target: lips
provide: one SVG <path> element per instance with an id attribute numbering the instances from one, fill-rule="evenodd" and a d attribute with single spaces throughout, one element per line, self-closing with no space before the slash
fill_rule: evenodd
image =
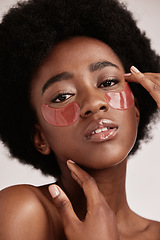
<path id="1" fill-rule="evenodd" d="M 112 121 L 108 119 L 102 119 L 95 121 L 91 122 L 91 123 L 88 127 L 85 132 L 85 138 L 88 140 L 95 142 L 100 142 L 112 139 L 118 132 L 118 125 Z"/>

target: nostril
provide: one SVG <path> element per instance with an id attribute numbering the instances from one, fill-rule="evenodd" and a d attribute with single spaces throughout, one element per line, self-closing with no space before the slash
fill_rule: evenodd
<path id="1" fill-rule="evenodd" d="M 94 109 L 86 111 L 83 112 L 82 110 L 82 114 L 79 116 L 83 118 L 89 117 L 91 114 L 94 114 L 101 110 L 104 111 L 108 110 L 107 109 L 105 105 L 101 106 L 102 107 L 98 106 Z"/>
<path id="2" fill-rule="evenodd" d="M 105 110 L 106 108 L 107 107 L 104 106 L 100 107 L 100 110 Z"/>
<path id="3" fill-rule="evenodd" d="M 87 116 L 91 114 L 91 111 L 87 111 L 85 114 L 85 116 Z"/>

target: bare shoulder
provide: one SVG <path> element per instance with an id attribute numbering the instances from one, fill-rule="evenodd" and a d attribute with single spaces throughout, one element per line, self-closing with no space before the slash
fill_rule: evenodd
<path id="1" fill-rule="evenodd" d="M 13 240 L 26 239 L 43 240 L 47 239 L 47 240 L 51 239 L 52 231 L 52 223 L 51 219 L 50 214 L 47 208 L 47 201 L 39 189 L 33 186 L 29 185 L 16 185 L 18 186 L 13 186 L 5 189 L 0 192 L 0 224 L 1 228 L 0 233 L 0 239 L 8 240 L 12 239 Z M 45 204 L 46 201 L 46 206 Z"/>
<path id="2" fill-rule="evenodd" d="M 145 218 L 146 226 L 144 230 L 145 231 L 142 231 L 140 235 L 140 239 L 151 240 L 151 239 L 154 240 L 159 240 L 160 238 L 160 222 L 150 220 L 146 219 Z"/>
<path id="3" fill-rule="evenodd" d="M 148 230 L 148 235 L 150 238 L 151 239 L 159 240 L 160 238 L 160 222 L 154 221 L 149 221 Z"/>

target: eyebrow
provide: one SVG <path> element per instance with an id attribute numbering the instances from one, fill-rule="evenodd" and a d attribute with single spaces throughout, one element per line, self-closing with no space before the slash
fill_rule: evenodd
<path id="1" fill-rule="evenodd" d="M 104 62 L 99 62 L 93 63 L 89 65 L 89 71 L 92 72 L 102 69 L 106 67 L 114 67 L 118 69 L 120 69 L 117 65 L 111 62 L 107 61 L 102 61 Z"/>
<path id="2" fill-rule="evenodd" d="M 63 72 L 59 74 L 57 74 L 57 75 L 50 78 L 44 85 L 42 89 L 42 96 L 44 93 L 50 85 L 54 83 L 59 81 L 66 80 L 70 79 L 74 77 L 74 74 L 72 73 L 67 72 Z M 114 67 L 118 69 L 120 68 L 115 64 L 111 63 L 113 62 L 105 61 L 101 61 L 103 62 L 98 62 L 90 64 L 88 67 L 89 71 L 92 72 L 102 69 L 106 67 Z"/>
<path id="3" fill-rule="evenodd" d="M 54 83 L 59 81 L 66 80 L 73 78 L 73 74 L 68 72 L 63 72 L 59 74 L 57 74 L 57 75 L 50 78 L 44 85 L 42 89 L 42 94 L 44 94 L 44 93 L 50 85 Z"/>

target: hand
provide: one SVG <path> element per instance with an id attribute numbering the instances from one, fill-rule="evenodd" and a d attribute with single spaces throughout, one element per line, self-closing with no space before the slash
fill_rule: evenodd
<path id="1" fill-rule="evenodd" d="M 150 94 L 156 102 L 159 109 L 160 111 L 160 73 L 141 73 L 138 69 L 133 66 L 131 68 L 131 74 L 126 74 L 124 75 L 126 80 L 129 82 L 133 82 L 140 83 Z"/>
<path id="2" fill-rule="evenodd" d="M 83 189 L 85 195 L 87 199 L 87 213 L 85 218 L 83 222 L 79 220 L 77 216 L 74 211 L 70 201 L 66 195 L 61 188 L 55 185 L 49 186 L 49 190 L 52 196 L 54 205 L 55 205 L 62 219 L 63 224 L 65 233 L 68 240 L 111 240 L 119 240 L 115 215 L 110 208 L 101 192 L 99 190 L 94 179 L 87 173 L 78 166 L 73 162 L 69 160 L 67 163 L 68 166 L 71 171 L 71 174 L 74 179 Z"/>

